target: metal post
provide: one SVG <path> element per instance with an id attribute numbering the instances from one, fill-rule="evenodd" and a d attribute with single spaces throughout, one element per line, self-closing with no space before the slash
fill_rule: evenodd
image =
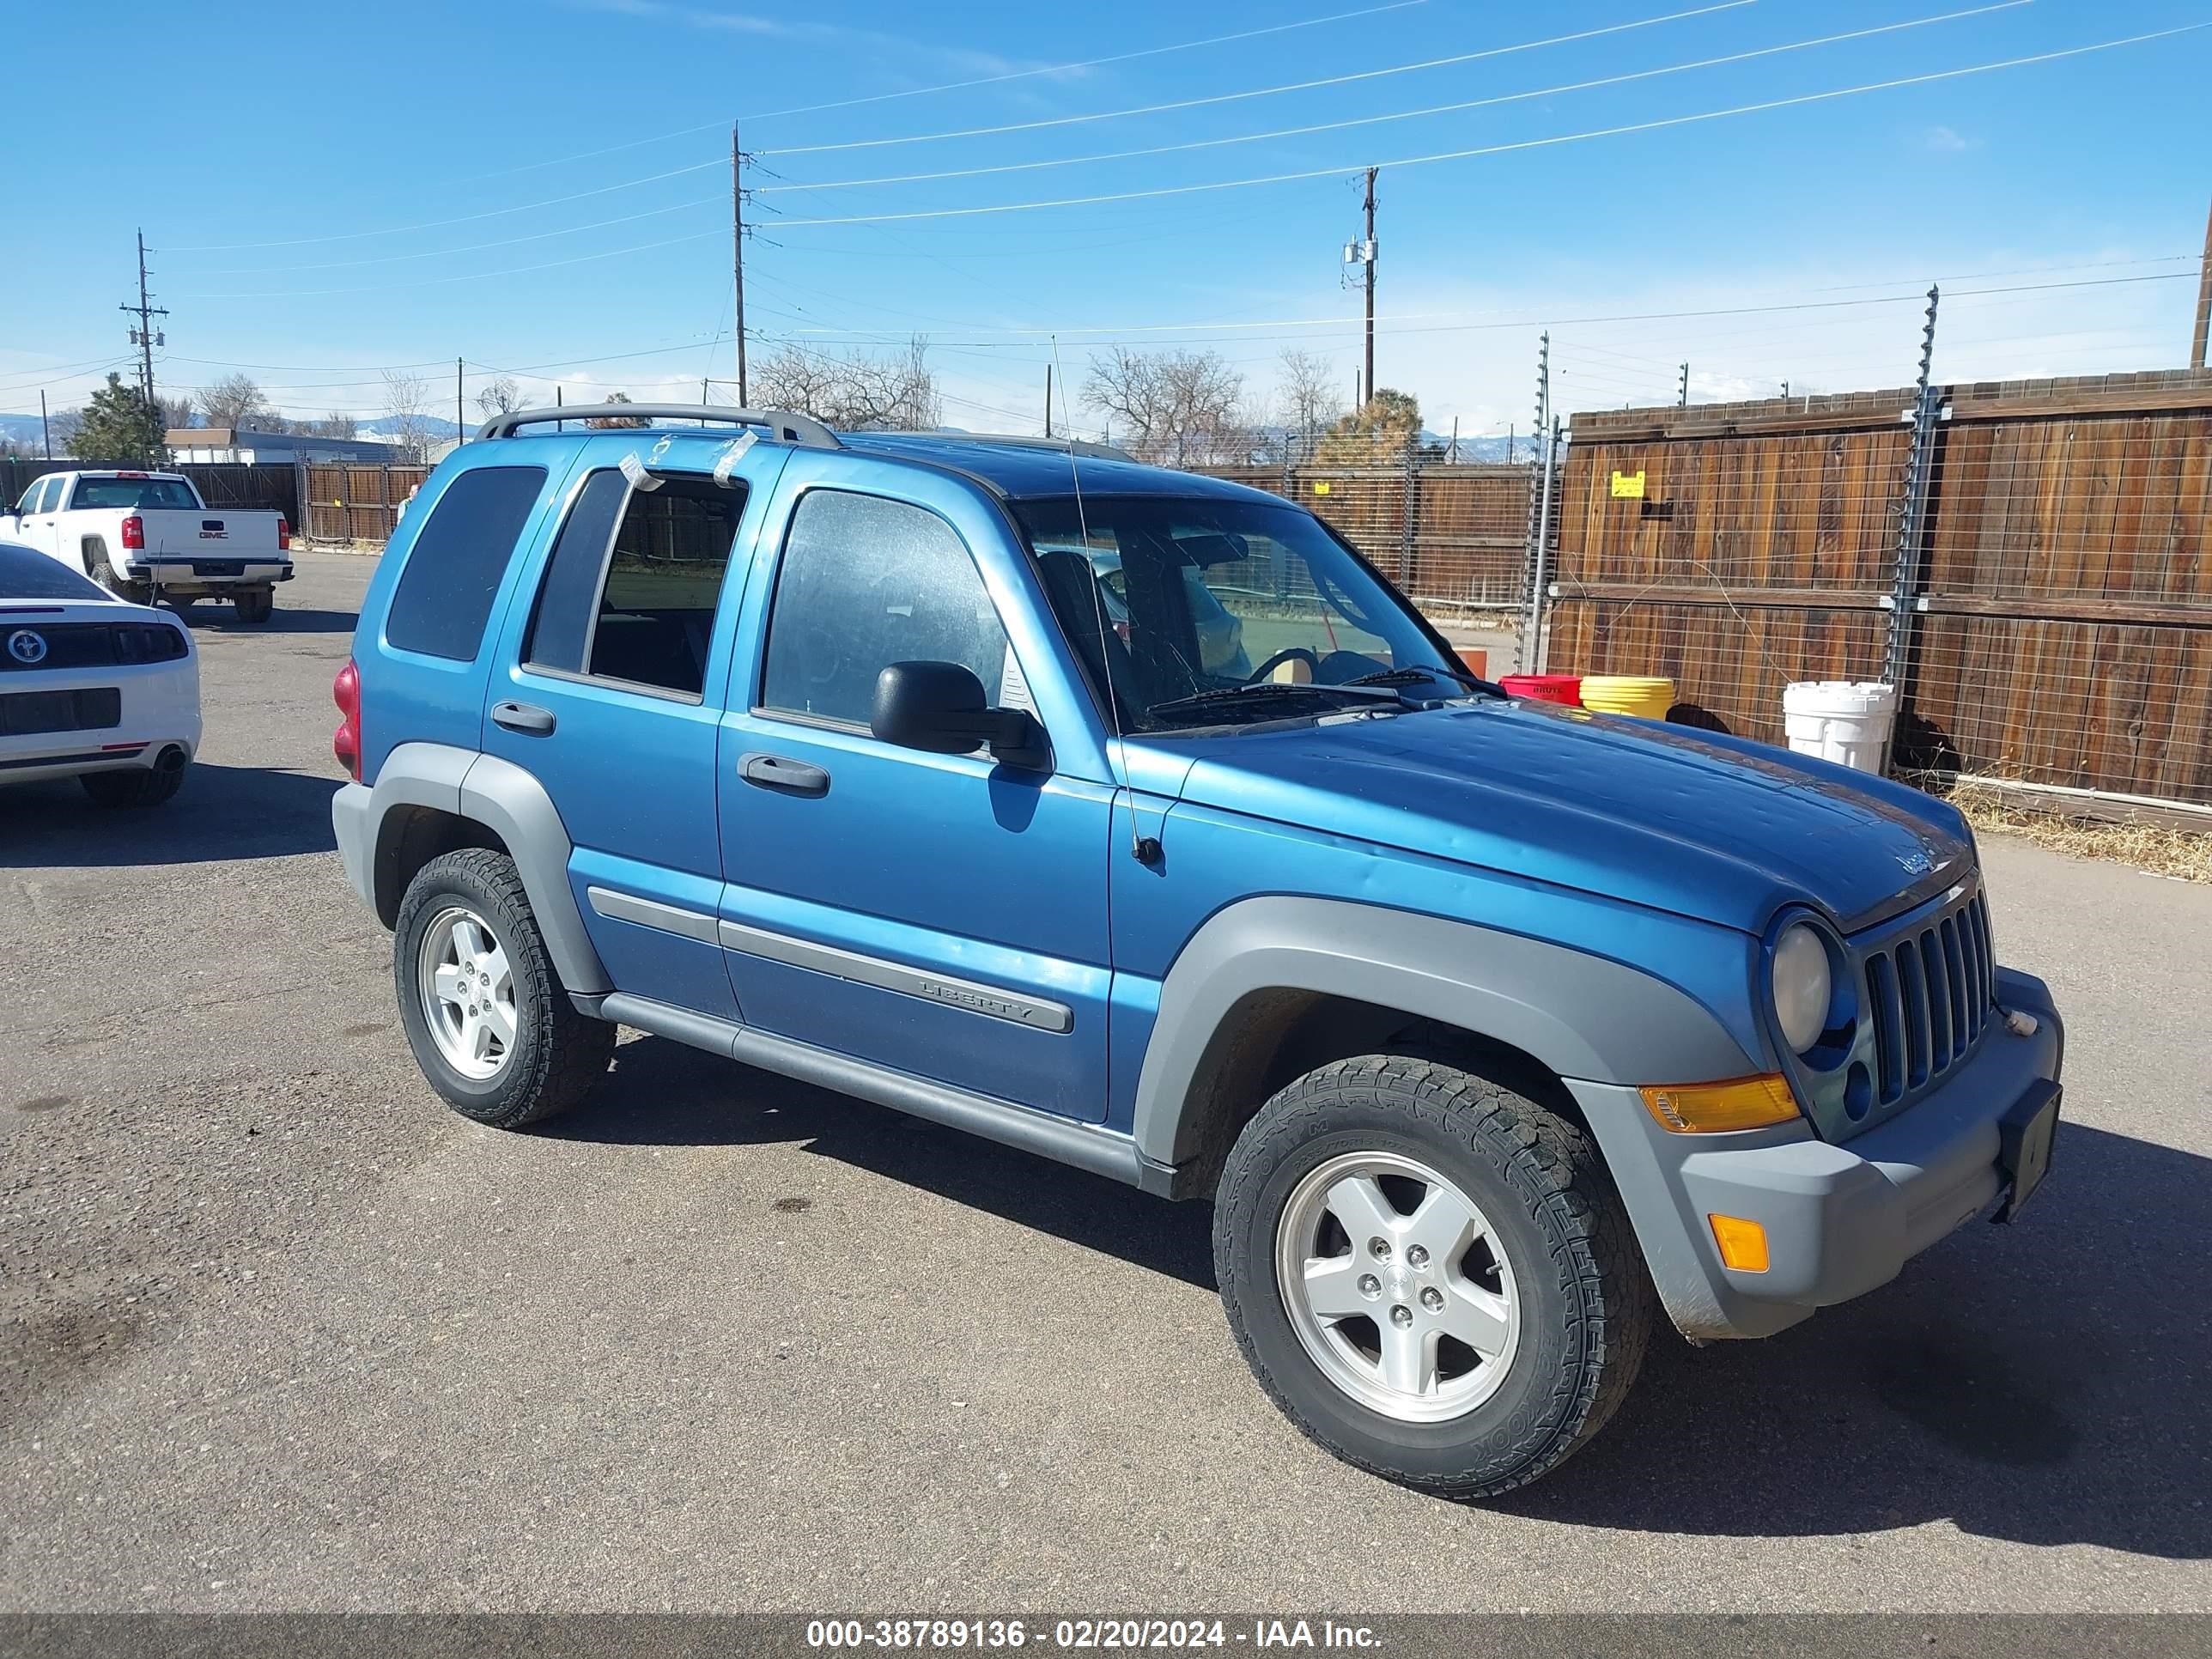
<path id="1" fill-rule="evenodd" d="M 1924 524 L 1937 434 L 1939 396 L 1931 380 L 1932 356 L 1940 295 L 1937 287 L 1929 289 L 1914 411 L 1912 440 L 1907 462 L 1894 564 L 1892 607 L 1884 677 L 1893 687 L 1903 688 L 1911 641 L 1914 606 L 1917 601 Z"/>
<path id="2" fill-rule="evenodd" d="M 1540 624 L 1540 608 L 1539 569 L 1549 502 L 1539 507 L 1540 495 L 1549 489 L 1548 457 L 1544 447 L 1544 436 L 1551 422 L 1548 360 L 1548 331 L 1540 336 L 1534 434 L 1535 448 L 1532 455 L 1532 466 L 1541 465 L 1547 469 L 1541 481 L 1533 476 L 1530 482 L 1530 510 L 1523 573 L 1530 586 L 1523 598 L 1525 614 L 1519 665 L 1526 672 L 1533 672 L 1537 656 L 1536 631 Z"/>
<path id="3" fill-rule="evenodd" d="M 1407 432 L 1404 450 L 1401 504 L 1401 536 L 1400 587 L 1409 592 L 1413 585 L 1418 517 L 1418 428 Z"/>
<path id="4" fill-rule="evenodd" d="M 1048 361 L 1045 366 L 1044 403 L 1044 435 L 1048 438 L 1053 435 L 1052 418 L 1053 377 L 1053 366 Z"/>
<path id="5" fill-rule="evenodd" d="M 1554 415 L 1547 432 L 1544 454 L 1544 474 L 1538 517 L 1539 530 L 1533 580 L 1528 640 L 1526 649 L 1527 672 L 1543 672 L 1543 629 L 1549 550 L 1552 539 L 1552 513 L 1562 428 L 1560 419 Z"/>
<path id="6" fill-rule="evenodd" d="M 46 392 L 42 389 L 40 392 L 40 415 L 44 454 L 46 459 L 52 460 L 51 434 Z"/>
<path id="7" fill-rule="evenodd" d="M 463 359 L 456 357 L 456 445 L 465 441 L 467 429 L 465 411 Z"/>
<path id="8" fill-rule="evenodd" d="M 1686 362 L 1680 366 L 1680 377 L 1678 389 L 1678 408 L 1686 408 L 1687 385 L 1689 374 L 1689 364 Z"/>
<path id="9" fill-rule="evenodd" d="M 2201 370 L 2207 367 L 2208 336 L 2212 336 L 2212 213 L 2209 213 L 2204 248 L 2200 268 L 2200 286 L 2194 327 L 2191 362 L 2193 368 Z"/>

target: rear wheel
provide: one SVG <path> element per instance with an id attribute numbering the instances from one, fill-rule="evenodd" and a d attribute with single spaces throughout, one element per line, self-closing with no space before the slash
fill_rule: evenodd
<path id="1" fill-rule="evenodd" d="M 419 1066 L 434 1089 L 462 1115 L 495 1127 L 518 1128 L 551 1118 L 580 1103 L 607 1068 L 615 1042 L 615 1027 L 575 1011 L 546 951 L 519 873 L 510 858 L 492 849 L 466 848 L 434 858 L 416 875 L 403 898 L 395 929 L 395 975 L 402 1021 Z"/>
<path id="2" fill-rule="evenodd" d="M 86 574 L 106 591 L 132 603 L 145 604 L 151 599 L 151 589 L 148 584 L 126 579 L 113 568 L 104 539 L 94 538 L 85 543 L 81 549 L 81 556 Z"/>
<path id="3" fill-rule="evenodd" d="M 1225 1307 L 1245 1357 L 1263 1389 L 1310 1437 L 1348 1462 L 1413 1487 L 1457 1498 L 1490 1497 L 1539 1479 L 1581 1447 L 1613 1414 L 1637 1375 L 1652 1318 L 1653 1294 L 1620 1204 L 1587 1135 L 1560 1116 L 1480 1076 L 1429 1058 L 1372 1054 L 1327 1066 L 1285 1088 L 1245 1127 L 1229 1158 L 1215 1208 L 1215 1262 Z"/>
<path id="4" fill-rule="evenodd" d="M 134 769 L 80 774 L 79 784 L 95 804 L 105 808 L 124 810 L 148 808 L 167 801 L 178 793 L 185 776 L 185 765 Z"/>
<path id="5" fill-rule="evenodd" d="M 240 590 L 232 595 L 239 621 L 243 623 L 260 623 L 267 621 L 273 612 L 273 592 L 266 589 Z"/>

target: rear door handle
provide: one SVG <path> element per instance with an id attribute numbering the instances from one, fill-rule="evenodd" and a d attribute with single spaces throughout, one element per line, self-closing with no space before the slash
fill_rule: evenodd
<path id="1" fill-rule="evenodd" d="M 509 701 L 499 702 L 493 707 L 490 716 L 495 724 L 510 731 L 530 735 L 550 735 L 556 730 L 556 720 L 552 711 L 538 706 Z"/>
<path id="2" fill-rule="evenodd" d="M 819 767 L 769 754 L 755 752 L 744 756 L 740 763 L 740 775 L 750 783 L 780 793 L 810 797 L 826 795 L 831 784 L 829 772 Z"/>

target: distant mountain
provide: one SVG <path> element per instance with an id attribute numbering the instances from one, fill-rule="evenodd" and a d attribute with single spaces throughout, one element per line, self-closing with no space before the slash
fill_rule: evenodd
<path id="1" fill-rule="evenodd" d="M 388 415 L 358 421 L 355 436 L 362 441 L 395 441 L 399 434 L 398 422 Z M 452 439 L 465 430 L 475 430 L 473 426 L 465 428 L 450 418 L 425 414 L 415 418 L 419 429 L 434 439 Z"/>
<path id="2" fill-rule="evenodd" d="M 37 414 L 0 414 L 0 441 L 10 442 L 18 448 L 40 453 L 42 441 L 41 419 Z"/>

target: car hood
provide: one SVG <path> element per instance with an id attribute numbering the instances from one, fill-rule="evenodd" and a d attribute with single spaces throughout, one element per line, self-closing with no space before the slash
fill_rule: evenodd
<path id="1" fill-rule="evenodd" d="M 1745 739 L 1516 699 L 1380 716 L 1364 713 L 1159 742 L 1188 763 L 1179 799 L 1613 897 L 1759 933 L 1784 903 L 1811 902 L 1848 932 L 1910 907 L 1966 874 L 1974 856 L 1969 835 L 1955 810 L 1910 787 Z"/>

